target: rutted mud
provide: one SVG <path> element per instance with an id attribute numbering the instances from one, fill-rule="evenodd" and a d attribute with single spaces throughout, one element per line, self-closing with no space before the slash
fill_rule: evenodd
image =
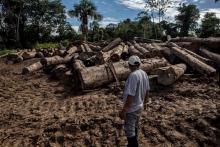
<path id="1" fill-rule="evenodd" d="M 31 60 L 19 64 L 13 65 L 6 65 L 1 60 L 0 65 L 0 146 L 6 147 L 17 146 L 73 146 L 77 147 L 86 146 L 126 146 L 126 141 L 123 130 L 122 122 L 117 115 L 118 111 L 121 107 L 120 98 L 108 89 L 101 89 L 86 93 L 79 93 L 70 89 L 57 81 L 51 80 L 43 72 L 37 72 L 26 76 L 21 75 L 21 69 L 25 66 L 35 61 Z M 220 91 L 218 86 L 212 79 L 184 76 L 172 87 L 158 88 L 157 91 L 151 92 L 147 110 L 144 110 L 141 121 L 141 126 L 139 134 L 139 140 L 142 147 L 151 146 L 183 146 L 187 147 L 192 146 L 218 146 L 220 143 Z"/>

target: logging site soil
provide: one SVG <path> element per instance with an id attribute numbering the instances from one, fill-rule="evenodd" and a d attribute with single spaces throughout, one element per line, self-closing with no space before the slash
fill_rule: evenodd
<path id="1" fill-rule="evenodd" d="M 21 72 L 24 67 L 30 65 L 38 60 L 37 58 L 14 64 L 7 64 L 1 60 L 0 63 L 0 140 L 0 146 L 4 147 L 19 146 L 23 147 L 26 146 L 74 146 L 78 147 L 83 146 L 126 146 L 126 140 L 122 124 L 123 123 L 117 115 L 122 106 L 120 100 L 120 93 L 115 93 L 108 87 L 92 90 L 94 91 L 78 92 L 70 88 L 71 86 L 59 81 L 52 79 L 41 71 L 34 72 L 27 75 L 22 75 Z M 218 146 L 220 142 L 220 90 L 214 79 L 200 76 L 184 75 L 172 86 L 166 86 L 157 88 L 150 93 L 150 98 L 147 109 L 143 111 L 139 136 L 139 142 L 142 147 L 153 146 L 172 146 L 176 147 L 181 146 L 189 147 L 204 146 Z"/>

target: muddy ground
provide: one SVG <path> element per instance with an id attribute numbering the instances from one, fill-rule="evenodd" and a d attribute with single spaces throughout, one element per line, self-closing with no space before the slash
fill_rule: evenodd
<path id="1" fill-rule="evenodd" d="M 81 93 L 65 86 L 58 81 L 49 79 L 42 71 L 25 76 L 21 75 L 21 70 L 25 65 L 29 65 L 34 60 L 30 60 L 16 65 L 6 65 L 2 60 L 0 63 L 0 146 L 5 147 L 19 146 L 20 147 L 43 146 L 49 146 L 53 147 L 66 146 L 81 147 L 85 146 L 92 147 L 101 147 L 126 146 L 126 141 L 122 126 L 122 122 L 116 114 L 121 107 L 120 97 L 107 88 L 99 89 L 85 93 Z M 183 76 L 176 84 L 171 87 L 160 87 L 155 91 L 151 92 L 147 110 L 143 111 L 139 136 L 139 141 L 142 147 L 154 146 L 185 147 L 210 146 L 216 146 L 220 145 L 220 90 L 214 80 L 203 77 L 195 77 Z"/>

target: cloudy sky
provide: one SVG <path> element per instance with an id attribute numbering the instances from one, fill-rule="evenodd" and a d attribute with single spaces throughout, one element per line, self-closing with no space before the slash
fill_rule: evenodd
<path id="1" fill-rule="evenodd" d="M 145 5 L 144 0 L 92 0 L 92 1 L 97 7 L 98 12 L 103 15 L 104 19 L 100 22 L 101 26 L 105 26 L 110 23 L 117 23 L 127 18 L 134 19 L 136 18 L 138 13 L 141 11 L 145 10 Z M 202 18 L 206 12 L 215 12 L 220 19 L 220 2 L 214 4 L 214 0 L 174 0 L 178 2 L 185 2 L 195 4 L 200 9 L 201 17 Z M 172 19 L 178 13 L 176 9 L 177 6 L 178 8 L 178 4 L 175 4 L 167 11 L 166 16 L 167 21 L 172 21 Z M 79 3 L 80 0 L 62 0 L 63 4 L 67 7 L 66 8 L 67 11 L 73 8 L 74 3 Z M 71 18 L 67 15 L 68 20 L 75 29 L 77 30 L 79 25 L 79 21 L 75 18 Z"/>

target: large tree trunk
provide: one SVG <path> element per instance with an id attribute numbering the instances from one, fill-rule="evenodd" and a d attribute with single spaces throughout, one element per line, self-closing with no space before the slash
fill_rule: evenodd
<path id="1" fill-rule="evenodd" d="M 165 67 L 162 67 L 155 70 L 150 74 L 154 74 L 158 75 L 158 78 L 157 79 L 159 84 L 166 86 L 173 84 L 174 82 L 180 78 L 180 76 L 181 76 L 185 73 L 186 69 L 187 68 L 185 64 L 178 64 L 169 66 Z"/>
<path id="2" fill-rule="evenodd" d="M 72 47 L 67 50 L 68 55 L 69 54 L 73 54 L 77 52 L 78 50 L 79 49 L 75 46 Z"/>
<path id="3" fill-rule="evenodd" d="M 150 57 L 150 52 L 146 49 L 141 46 L 134 41 L 134 47 L 143 54 L 144 57 L 146 58 Z"/>
<path id="4" fill-rule="evenodd" d="M 162 51 L 157 48 L 152 46 L 151 44 L 144 43 L 140 43 L 140 45 L 150 52 L 149 55 L 151 58 L 158 56 L 158 57 L 162 57 Z"/>
<path id="5" fill-rule="evenodd" d="M 23 68 L 22 74 L 25 74 L 33 72 L 41 69 L 43 66 L 41 63 L 42 62 L 38 62 L 34 63 L 31 65 L 27 67 Z"/>
<path id="6" fill-rule="evenodd" d="M 78 72 L 85 68 L 86 68 L 84 64 L 81 60 L 76 60 L 78 59 L 74 60 L 73 65 L 73 69 Z"/>
<path id="7" fill-rule="evenodd" d="M 66 71 L 68 71 L 68 69 L 66 65 L 64 64 L 59 64 L 61 65 L 57 65 L 51 72 L 51 76 L 55 78 L 62 79 L 64 76 Z"/>
<path id="8" fill-rule="evenodd" d="M 87 52 L 93 52 L 90 48 L 88 44 L 87 43 L 83 43 L 84 48 L 86 51 Z"/>
<path id="9" fill-rule="evenodd" d="M 171 50 L 174 54 L 187 63 L 194 69 L 198 71 L 199 73 L 204 74 L 211 75 L 215 73 L 217 71 L 214 68 L 208 65 L 196 58 L 191 55 L 185 51 L 180 49 L 176 47 L 172 47 Z"/>
<path id="10" fill-rule="evenodd" d="M 105 47 L 101 50 L 104 52 L 107 52 L 114 48 L 114 47 L 118 45 L 123 41 L 119 38 L 116 39 L 110 43 Z"/>
<path id="11" fill-rule="evenodd" d="M 179 47 L 177 44 L 171 42 L 167 44 L 170 45 L 172 47 L 176 47 L 182 50 L 183 50 L 194 57 L 205 63 L 210 64 L 211 64 L 211 61 L 210 60 L 199 55 L 191 51 L 184 48 Z"/>
<path id="12" fill-rule="evenodd" d="M 128 45 L 124 45 L 123 51 L 121 55 L 121 59 L 123 60 L 127 60 L 129 58 L 130 54 L 129 53 L 129 49 Z"/>
<path id="13" fill-rule="evenodd" d="M 24 60 L 34 58 L 35 57 L 37 53 L 34 51 L 32 52 L 24 52 L 22 55 L 22 56 Z"/>
<path id="14" fill-rule="evenodd" d="M 214 62 L 220 65 L 220 55 L 209 51 L 205 49 L 201 49 L 200 51 L 201 55 L 202 55 L 208 58 Z"/>
<path id="15" fill-rule="evenodd" d="M 53 56 L 55 57 L 50 57 L 41 59 L 41 61 L 40 62 L 44 65 L 48 65 L 46 66 L 50 65 L 53 65 L 62 64 L 70 62 L 72 58 L 70 57 L 69 56 L 64 58 L 59 56 Z"/>
<path id="16" fill-rule="evenodd" d="M 82 89 L 86 89 L 93 88 L 108 84 L 114 81 L 114 77 L 112 74 L 111 70 L 105 65 L 99 65 L 101 66 L 96 66 L 92 67 L 84 68 L 79 72 L 79 76 L 81 83 Z M 152 58 L 154 59 L 148 59 L 142 60 L 142 64 L 141 64 L 140 68 L 147 72 L 151 72 L 150 71 L 159 67 L 163 67 L 167 65 L 169 63 L 164 59 Z M 118 78 L 120 80 L 124 80 L 128 77 L 129 73 L 131 73 L 128 66 L 128 63 L 124 61 L 122 61 L 113 64 Z"/>
<path id="17" fill-rule="evenodd" d="M 103 58 L 103 63 L 104 63 L 109 60 L 111 60 L 113 62 L 118 62 L 120 59 L 121 55 L 123 51 L 123 44 L 121 44 L 117 46 L 111 50 L 110 50 L 107 52 L 102 52 L 100 53 Z"/>
<path id="18" fill-rule="evenodd" d="M 173 38 L 169 41 L 176 42 L 192 42 L 206 45 L 211 48 L 215 49 L 219 49 L 220 45 L 220 38 L 211 38 L 213 37 L 207 38 L 203 38 L 187 37 L 176 37 L 178 38 Z"/>
<path id="19" fill-rule="evenodd" d="M 129 53 L 132 55 L 136 55 L 140 57 L 141 58 L 145 58 L 145 57 L 142 53 L 137 50 L 136 49 L 134 46 L 130 46 L 129 49 Z"/>

